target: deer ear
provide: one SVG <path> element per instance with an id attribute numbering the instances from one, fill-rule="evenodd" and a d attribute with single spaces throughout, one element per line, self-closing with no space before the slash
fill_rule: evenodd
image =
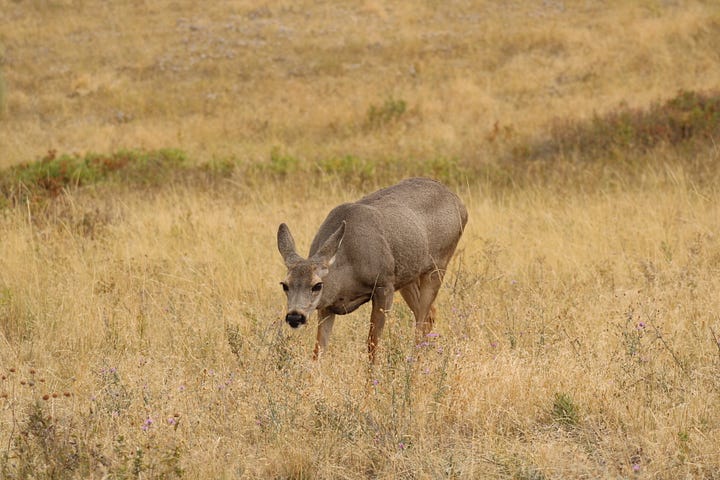
<path id="1" fill-rule="evenodd" d="M 318 250 L 313 257 L 322 261 L 329 266 L 334 263 L 337 251 L 341 244 L 345 233 L 346 223 L 344 220 L 339 228 L 328 238 Z"/>
<path id="2" fill-rule="evenodd" d="M 277 239 L 278 249 L 287 267 L 302 259 L 297 253 L 294 240 L 289 229 L 285 223 L 282 223 L 279 227 L 277 235 Z"/>

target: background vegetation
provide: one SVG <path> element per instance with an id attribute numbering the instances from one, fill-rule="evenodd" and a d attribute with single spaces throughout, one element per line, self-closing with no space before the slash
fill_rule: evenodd
<path id="1" fill-rule="evenodd" d="M 109 3 L 61 1 L 4 2 L 0 7 L 0 297 L 0 478 L 717 478 L 720 467 L 720 215 L 718 134 L 720 129 L 720 9 L 715 2 L 357 2 Z M 438 301 L 441 320 L 427 341 L 414 346 L 410 312 L 397 297 L 376 367 L 369 369 L 364 350 L 368 310 L 363 309 L 338 321 L 327 357 L 312 363 L 313 328 L 291 331 L 281 324 L 284 298 L 278 284 L 284 273 L 274 240 L 277 223 L 287 221 L 304 249 L 330 207 L 409 175 L 429 175 L 450 184 L 467 204 L 471 219 Z"/>

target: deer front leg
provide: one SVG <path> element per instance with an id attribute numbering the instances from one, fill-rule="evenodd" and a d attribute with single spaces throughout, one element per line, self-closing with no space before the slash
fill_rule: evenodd
<path id="1" fill-rule="evenodd" d="M 394 290 L 392 287 L 376 287 L 372 297 L 371 325 L 368 340 L 368 350 L 370 362 L 374 363 L 375 357 L 375 353 L 386 319 L 386 314 L 391 310 Z"/>
<path id="2" fill-rule="evenodd" d="M 318 310 L 318 325 L 316 341 L 314 350 L 313 359 L 317 360 L 320 356 L 327 348 L 328 341 L 332 330 L 335 318 L 336 315 L 326 310 Z"/>

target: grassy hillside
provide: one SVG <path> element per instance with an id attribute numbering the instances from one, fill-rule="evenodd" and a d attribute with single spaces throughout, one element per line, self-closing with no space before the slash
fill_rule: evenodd
<path id="1" fill-rule="evenodd" d="M 715 2 L 332 2 L 231 3 L 25 1 L 0 4 L 0 328 L 0 478 L 488 478 L 511 479 L 612 478 L 717 478 L 720 467 L 720 232 L 719 151 L 720 9 Z M 471 218 L 438 300 L 439 321 L 427 342 L 414 346 L 411 314 L 398 295 L 374 367 L 369 368 L 365 348 L 369 308 L 338 319 L 325 360 L 310 361 L 315 325 L 295 331 L 283 325 L 282 262 L 274 243 L 277 224 L 287 221 L 303 251 L 329 209 L 406 175 L 436 176 L 452 186 L 466 204 Z"/>
<path id="2" fill-rule="evenodd" d="M 457 157 L 472 162 L 492 162 L 500 130 L 504 136 L 536 136 L 554 119 L 602 114 L 624 102 L 634 108 L 674 96 L 678 90 L 714 90 L 720 82 L 719 10 L 715 2 L 604 2 L 586 1 L 548 2 L 381 2 L 275 2 L 265 5 L 247 1 L 207 5 L 182 1 L 145 3 L 54 1 L 5 2 L 0 18 L 5 26 L 0 34 L 0 66 L 5 82 L 0 166 L 38 158 L 50 149 L 68 153 L 107 152 L 125 148 L 180 148 L 197 159 L 228 158 L 250 161 L 266 159 L 273 148 L 308 161 L 345 156 L 426 160 Z"/>

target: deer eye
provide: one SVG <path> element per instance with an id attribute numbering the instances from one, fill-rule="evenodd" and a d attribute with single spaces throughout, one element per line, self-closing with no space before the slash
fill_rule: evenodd
<path id="1" fill-rule="evenodd" d="M 323 283 L 321 282 L 319 282 L 313 285 L 311 290 L 316 293 L 321 291 L 323 287 Z"/>
<path id="2" fill-rule="evenodd" d="M 288 292 L 289 290 L 288 284 L 284 282 L 281 282 L 282 287 L 284 292 Z"/>

